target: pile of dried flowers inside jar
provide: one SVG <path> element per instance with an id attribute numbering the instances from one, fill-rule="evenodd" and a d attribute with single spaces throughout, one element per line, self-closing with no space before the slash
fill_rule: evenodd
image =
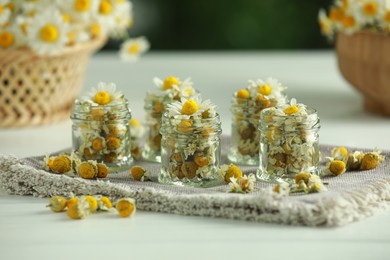
<path id="1" fill-rule="evenodd" d="M 93 160 L 102 161 L 108 165 L 111 171 L 118 171 L 129 168 L 133 160 L 131 154 L 131 150 L 129 121 L 131 117 L 131 113 L 129 109 L 127 100 L 121 92 L 117 92 L 115 84 L 112 83 L 108 85 L 99 82 L 98 89 L 93 88 L 91 92 L 86 96 L 74 101 L 74 107 L 71 116 L 73 123 L 72 129 L 73 147 L 81 161 Z"/>
<path id="2" fill-rule="evenodd" d="M 176 77 L 170 76 L 162 80 L 158 78 L 154 78 L 154 82 L 157 88 L 147 93 L 145 100 L 145 104 L 144 108 L 146 112 L 146 128 L 145 145 L 142 154 L 143 158 L 150 161 L 161 162 L 161 138 L 160 129 L 162 116 L 166 109 L 166 106 L 174 101 L 180 101 L 181 98 L 189 98 L 198 93 L 193 87 L 193 83 L 189 77 L 183 81 Z"/>
<path id="3" fill-rule="evenodd" d="M 294 179 L 295 175 L 301 172 L 308 172 L 314 174 L 318 173 L 318 166 L 320 153 L 319 150 L 319 137 L 318 133 L 320 126 L 319 118 L 316 111 L 303 104 L 298 103 L 293 98 L 290 103 L 276 108 L 274 107 L 263 110 L 261 114 L 261 121 L 259 129 L 261 133 L 260 144 L 260 163 L 257 176 L 260 180 L 274 182 L 282 180 L 290 180 Z"/>
<path id="4" fill-rule="evenodd" d="M 259 79 L 256 81 L 249 80 L 247 89 L 241 89 L 234 93 L 231 106 L 232 118 L 232 143 L 228 155 L 229 160 L 235 163 L 241 164 L 256 165 L 259 163 L 259 153 L 260 133 L 258 129 L 261 111 L 266 108 L 278 106 L 286 103 L 286 96 L 284 92 L 286 88 L 279 82 L 276 79 L 270 78 L 265 81 Z"/>
<path id="5" fill-rule="evenodd" d="M 183 98 L 180 102 L 176 101 L 167 105 L 167 112 L 164 113 L 162 120 L 162 126 L 160 130 L 162 135 L 162 150 L 161 154 L 162 160 L 162 166 L 159 181 L 163 183 L 176 184 L 180 185 L 184 184 L 196 186 L 211 186 L 223 183 L 223 179 L 217 171 L 220 161 L 220 144 L 221 124 L 219 115 L 215 112 L 215 106 L 208 100 L 203 101 L 199 96 L 188 99 Z"/>

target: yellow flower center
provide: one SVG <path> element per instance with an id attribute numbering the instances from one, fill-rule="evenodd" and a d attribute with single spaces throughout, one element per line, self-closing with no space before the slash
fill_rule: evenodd
<path id="1" fill-rule="evenodd" d="M 121 143 L 119 138 L 112 136 L 111 136 L 107 138 L 106 143 L 108 150 L 115 150 L 119 148 Z"/>
<path id="2" fill-rule="evenodd" d="M 342 20 L 342 22 L 344 26 L 344 27 L 349 28 L 354 27 L 356 23 L 356 21 L 354 17 L 352 16 L 345 16 Z"/>
<path id="3" fill-rule="evenodd" d="M 366 14 L 368 16 L 373 16 L 378 13 L 378 8 L 379 8 L 377 3 L 375 2 L 369 2 L 365 4 L 364 3 L 363 10 L 364 14 Z"/>
<path id="4" fill-rule="evenodd" d="M 103 142 L 101 138 L 95 138 L 92 142 L 92 149 L 96 151 L 101 151 L 103 148 Z"/>
<path id="5" fill-rule="evenodd" d="M 100 201 L 101 201 L 103 205 L 107 208 L 112 208 L 112 203 L 108 197 L 104 196 L 102 197 L 101 197 Z"/>
<path id="6" fill-rule="evenodd" d="M 4 9 L 3 5 L 0 5 L 0 14 L 2 14 L 4 10 Z"/>
<path id="7" fill-rule="evenodd" d="M 95 23 L 91 25 L 89 29 L 90 33 L 93 38 L 99 37 L 101 33 L 101 27 L 99 23 Z"/>
<path id="8" fill-rule="evenodd" d="M 102 163 L 98 163 L 97 166 L 98 170 L 97 177 L 99 178 L 103 178 L 107 177 L 108 173 L 108 169 L 106 165 Z"/>
<path id="9" fill-rule="evenodd" d="M 6 3 L 5 7 L 10 9 L 11 12 L 14 12 L 15 11 L 15 7 L 14 3 L 11 3 L 11 2 L 7 4 Z"/>
<path id="10" fill-rule="evenodd" d="M 130 119 L 129 123 L 131 127 L 132 126 L 141 126 L 141 122 L 137 119 Z"/>
<path id="11" fill-rule="evenodd" d="M 347 9 L 349 6 L 349 0 L 342 0 L 342 7 L 343 9 Z"/>
<path id="12" fill-rule="evenodd" d="M 0 34 L 0 47 L 5 48 L 7 48 L 13 45 L 14 43 L 14 38 L 13 34 L 7 31 L 6 31 Z"/>
<path id="13" fill-rule="evenodd" d="M 187 115 L 191 115 L 198 111 L 199 107 L 195 100 L 186 100 L 182 108 L 181 113 Z"/>
<path id="14" fill-rule="evenodd" d="M 63 13 L 62 16 L 64 22 L 66 23 L 70 23 L 71 19 L 70 15 L 66 13 Z"/>
<path id="15" fill-rule="evenodd" d="M 338 150 L 343 156 L 343 157 L 347 157 L 348 155 L 348 150 L 344 147 L 339 147 Z"/>
<path id="16" fill-rule="evenodd" d="M 131 54 L 138 54 L 140 50 L 140 44 L 136 43 L 131 44 L 128 48 L 128 53 Z"/>
<path id="17" fill-rule="evenodd" d="M 59 32 L 57 27 L 55 25 L 51 24 L 47 24 L 40 29 L 40 37 L 42 41 L 49 42 L 51 43 L 56 42 L 59 36 Z"/>
<path id="18" fill-rule="evenodd" d="M 272 90 L 272 88 L 268 85 L 264 85 L 260 87 L 259 88 L 259 93 L 265 96 L 267 96 L 271 94 Z"/>
<path id="19" fill-rule="evenodd" d="M 294 114 L 298 112 L 299 110 L 299 108 L 297 106 L 293 105 L 291 105 L 284 109 L 284 113 L 288 115 Z"/>
<path id="20" fill-rule="evenodd" d="M 113 7 L 109 0 L 103 0 L 100 2 L 99 9 L 99 13 L 105 15 L 107 15 L 111 13 L 113 9 Z"/>
<path id="21" fill-rule="evenodd" d="M 250 94 L 248 90 L 244 89 L 239 89 L 241 90 L 237 91 L 237 96 L 238 98 L 247 99 L 250 97 Z"/>
<path id="22" fill-rule="evenodd" d="M 77 11 L 82 12 L 88 11 L 91 7 L 91 1 L 89 0 L 75 0 L 74 3 L 74 7 Z"/>
<path id="23" fill-rule="evenodd" d="M 81 177 L 86 179 L 90 179 L 94 178 L 97 172 L 96 173 L 96 169 L 94 165 L 88 162 L 83 162 L 85 163 L 80 164 L 78 173 Z"/>
<path id="24" fill-rule="evenodd" d="M 227 170 L 225 174 L 225 182 L 230 184 L 232 176 L 238 180 L 242 178 L 242 173 L 241 169 L 237 166 L 231 163 Z"/>
<path id="25" fill-rule="evenodd" d="M 116 208 L 118 212 L 121 217 L 128 217 L 132 215 L 135 211 L 135 205 L 133 201 L 129 199 L 123 199 L 119 200 L 116 206 Z"/>
<path id="26" fill-rule="evenodd" d="M 176 77 L 170 76 L 166 78 L 165 79 L 163 83 L 163 87 L 162 85 L 163 90 L 171 89 L 174 86 L 172 85 L 177 85 L 179 84 L 179 80 Z"/>
<path id="27" fill-rule="evenodd" d="M 344 162 L 339 160 L 335 160 L 331 162 L 329 168 L 330 172 L 331 172 L 336 175 L 340 175 L 344 173 L 346 168 L 346 166 Z"/>
<path id="28" fill-rule="evenodd" d="M 300 184 L 299 183 L 302 179 L 303 181 L 306 185 L 308 185 L 310 177 L 313 176 L 310 173 L 306 172 L 301 172 L 299 173 L 295 176 L 294 180 L 296 184 Z"/>
<path id="29" fill-rule="evenodd" d="M 53 160 L 52 167 L 51 169 L 56 172 L 59 173 L 65 173 L 70 171 L 71 169 L 71 162 L 69 158 L 65 156 L 58 156 Z"/>
<path id="30" fill-rule="evenodd" d="M 139 166 L 133 166 L 130 171 L 132 176 L 134 180 L 140 181 L 144 175 L 146 171 L 145 170 L 143 167 Z"/>
<path id="31" fill-rule="evenodd" d="M 388 12 L 387 10 L 385 14 L 384 17 L 385 22 L 390 23 L 390 10 L 388 10 Z"/>
<path id="32" fill-rule="evenodd" d="M 125 2 L 125 0 L 116 0 L 116 3 L 121 4 Z"/>
<path id="33" fill-rule="evenodd" d="M 332 8 L 329 13 L 329 19 L 333 22 L 341 22 L 344 16 L 344 12 L 343 9 L 339 8 Z"/>
<path id="34" fill-rule="evenodd" d="M 109 93 L 105 91 L 99 91 L 94 97 L 93 101 L 98 104 L 101 105 L 105 105 L 111 102 L 111 97 Z"/>

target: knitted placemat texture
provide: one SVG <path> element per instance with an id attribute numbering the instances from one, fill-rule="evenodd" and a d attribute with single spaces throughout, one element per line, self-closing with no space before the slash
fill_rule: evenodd
<path id="1" fill-rule="evenodd" d="M 209 188 L 196 188 L 161 184 L 157 182 L 160 164 L 143 161 L 136 162 L 136 164 L 144 167 L 152 173 L 151 181 L 144 182 L 134 181 L 130 176 L 129 171 L 111 174 L 107 178 L 99 180 L 87 180 L 76 177 L 51 173 L 44 170 L 42 166 L 43 156 L 19 159 L 11 155 L 0 155 L 0 187 L 11 194 L 22 195 L 30 195 L 40 197 L 50 197 L 56 195 L 68 196 L 72 195 L 99 194 L 107 196 L 114 200 L 121 197 L 131 197 L 136 200 L 137 208 L 141 210 L 187 215 L 216 217 L 259 222 L 264 222 L 294 225 L 317 226 L 342 226 L 369 217 L 390 207 L 390 151 L 381 151 L 386 160 L 373 170 L 347 172 L 340 176 L 323 178 L 328 183 L 326 192 L 309 194 L 293 193 L 286 197 L 272 191 L 274 184 L 257 181 L 253 192 L 246 194 L 227 193 L 229 187 L 225 185 Z M 231 138 L 224 136 L 222 140 L 222 163 L 229 163 L 227 159 L 227 153 Z M 255 173 L 257 166 L 241 166 L 244 174 Z M 323 156 L 328 156 L 333 146 L 320 145 L 320 149 Z M 350 151 L 359 150 L 365 151 L 365 149 L 346 148 Z"/>

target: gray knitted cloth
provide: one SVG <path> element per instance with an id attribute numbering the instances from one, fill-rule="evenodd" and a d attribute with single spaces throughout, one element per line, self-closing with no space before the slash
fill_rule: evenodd
<path id="1" fill-rule="evenodd" d="M 326 179 L 328 192 L 313 194 L 295 194 L 285 197 L 271 191 L 274 185 L 260 182 L 256 182 L 256 189 L 250 194 L 235 194 L 227 192 L 227 186 L 222 186 L 210 188 L 201 188 L 183 187 L 159 184 L 156 180 L 160 168 L 159 164 L 147 162 L 136 162 L 145 167 L 153 174 L 152 182 L 136 182 L 131 179 L 128 171 L 114 174 L 103 180 L 89 180 L 50 173 L 43 170 L 41 166 L 43 156 L 19 159 L 11 155 L 0 155 L 0 186 L 10 194 L 25 195 L 31 195 L 39 197 L 49 197 L 55 195 L 68 196 L 72 193 L 76 195 L 93 194 L 102 194 L 114 199 L 121 197 L 131 197 L 136 200 L 137 208 L 141 210 L 187 215 L 217 217 L 259 222 L 265 222 L 295 225 L 320 226 L 342 226 L 365 218 L 390 207 L 390 151 L 382 151 L 386 158 L 384 162 L 374 170 L 349 172 L 337 177 L 330 177 Z M 226 157 L 229 139 L 225 137 L 222 141 L 222 161 L 228 163 Z M 244 173 L 255 173 L 257 167 L 242 167 Z M 321 146 L 322 155 L 327 156 L 332 147 L 326 146 Z"/>

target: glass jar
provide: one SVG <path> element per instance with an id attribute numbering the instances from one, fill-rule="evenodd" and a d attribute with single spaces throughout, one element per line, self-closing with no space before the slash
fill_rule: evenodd
<path id="1" fill-rule="evenodd" d="M 178 79 L 174 77 L 169 77 L 162 81 L 155 78 L 155 83 L 158 88 L 148 92 L 145 99 L 144 109 L 146 113 L 145 132 L 145 143 L 142 155 L 143 158 L 149 161 L 157 162 L 161 162 L 161 133 L 160 135 L 161 121 L 162 117 L 167 105 L 175 101 L 179 101 L 183 98 L 189 98 L 200 93 L 192 87 L 192 82 L 189 77 L 182 82 Z M 178 85 L 170 85 L 172 80 Z"/>
<path id="2" fill-rule="evenodd" d="M 118 102 L 105 105 L 100 105 L 86 101 L 76 99 L 73 106 L 73 110 L 71 114 L 71 118 L 73 122 L 72 129 L 73 148 L 77 153 L 82 161 L 91 160 L 102 161 L 108 166 L 111 172 L 115 172 L 129 169 L 133 161 L 131 154 L 131 146 L 130 141 L 131 137 L 129 123 L 131 116 L 131 112 L 128 107 L 128 103 L 126 99 L 122 100 Z"/>
<path id="3" fill-rule="evenodd" d="M 217 172 L 220 162 L 220 156 L 221 150 L 220 146 L 221 124 L 219 115 L 217 113 L 214 117 L 203 119 L 196 119 L 196 123 L 194 119 L 176 119 L 168 117 L 168 113 L 164 113 L 162 120 L 162 126 L 160 131 L 162 135 L 162 148 L 161 152 L 162 162 L 161 171 L 159 177 L 159 182 L 169 184 L 197 186 L 200 187 L 207 187 L 219 185 L 223 183 L 223 179 Z"/>
<path id="4" fill-rule="evenodd" d="M 276 98 L 269 98 L 257 93 L 247 98 L 241 98 L 233 95 L 231 106 L 232 119 L 231 132 L 232 140 L 228 154 L 228 159 L 234 163 L 244 165 L 259 165 L 260 134 L 260 131 L 258 130 L 261 111 L 266 108 L 279 106 L 286 103 L 286 96 L 282 94 Z"/>
<path id="5" fill-rule="evenodd" d="M 318 167 L 320 155 L 319 146 L 319 138 L 320 120 L 315 109 L 305 107 L 304 114 L 298 114 L 286 115 L 279 112 L 283 109 L 270 108 L 262 111 L 259 129 L 260 131 L 260 154 L 259 167 L 257 173 L 258 179 L 268 182 L 275 182 L 282 181 L 292 182 L 296 174 L 303 172 L 307 172 L 313 174 L 318 174 Z"/>

